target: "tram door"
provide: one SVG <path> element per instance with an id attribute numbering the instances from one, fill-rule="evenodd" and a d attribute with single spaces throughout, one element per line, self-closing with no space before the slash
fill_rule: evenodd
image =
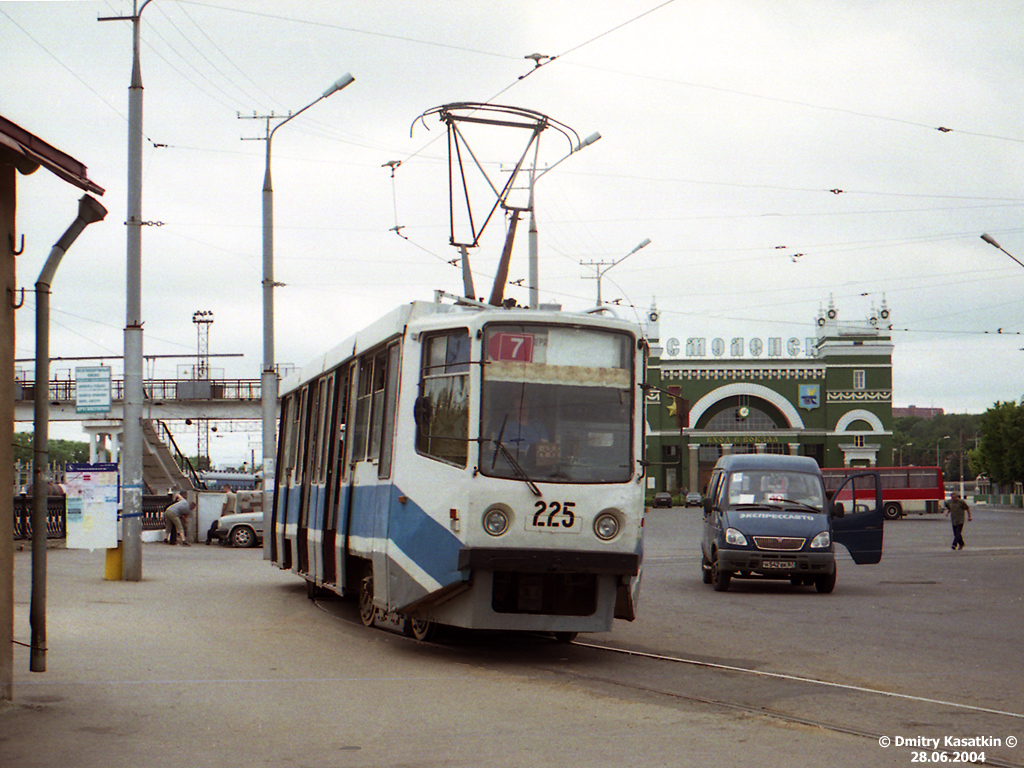
<path id="1" fill-rule="evenodd" d="M 360 356 L 356 385 L 355 419 L 351 449 L 351 463 L 348 532 L 350 547 L 368 557 L 372 564 L 374 598 L 380 604 L 387 604 L 389 517 L 393 492 L 390 481 L 395 411 L 397 396 L 399 346 L 396 342 L 387 347 Z"/>
<path id="2" fill-rule="evenodd" d="M 330 373 L 327 386 L 327 401 L 324 409 L 325 421 L 322 476 L 324 485 L 321 544 L 318 554 L 321 563 L 320 572 L 324 583 L 338 584 L 338 566 L 336 559 L 339 507 L 342 502 L 340 493 L 344 474 L 344 456 L 348 392 L 348 368 L 344 367 Z"/>
<path id="3" fill-rule="evenodd" d="M 303 418 L 301 426 L 303 439 L 300 449 L 300 465 L 297 469 L 298 477 L 298 489 L 300 497 L 296 536 L 297 571 L 301 574 L 310 574 L 309 539 L 310 522 L 314 517 L 311 507 L 317 498 L 314 488 L 317 451 L 317 427 L 320 398 L 320 390 L 317 382 L 313 382 L 303 389 Z"/>

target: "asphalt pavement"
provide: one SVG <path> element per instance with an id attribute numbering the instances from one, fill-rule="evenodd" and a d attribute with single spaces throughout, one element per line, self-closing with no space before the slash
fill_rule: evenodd
<path id="1" fill-rule="evenodd" d="M 482 665 L 458 658 L 458 649 L 439 650 L 395 634 L 361 627 L 354 604 L 309 602 L 302 580 L 263 561 L 261 551 L 195 544 L 186 548 L 154 543 L 144 545 L 142 582 L 105 580 L 106 551 L 51 549 L 48 554 L 47 672 L 29 672 L 31 554 L 27 545 L 15 554 L 15 671 L 13 703 L 0 705 L 0 766 L 51 768 L 249 766 L 418 766 L 661 766 L 706 763 L 739 764 L 747 758 L 750 738 L 791 765 L 819 758 L 839 765 L 850 747 L 838 737 L 800 736 L 806 743 L 794 744 L 792 734 L 778 727 L 754 727 L 750 720 L 725 720 L 714 713 L 596 695 L 593 690 L 496 662 Z M 561 651 L 553 644 L 526 651 L 556 665 Z"/>

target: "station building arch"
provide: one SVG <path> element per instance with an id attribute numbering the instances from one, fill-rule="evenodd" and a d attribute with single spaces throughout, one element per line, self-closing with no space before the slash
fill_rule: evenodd
<path id="1" fill-rule="evenodd" d="M 776 408 L 787 419 L 789 428 L 802 429 L 804 425 L 801 417 L 790 401 L 778 392 L 762 385 L 740 382 L 722 386 L 703 396 L 690 410 L 690 424 L 699 424 L 706 413 L 719 403 L 733 397 L 746 396 L 753 397 L 766 401 Z"/>

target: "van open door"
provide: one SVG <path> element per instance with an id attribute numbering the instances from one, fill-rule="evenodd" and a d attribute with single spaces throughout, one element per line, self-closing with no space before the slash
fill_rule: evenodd
<path id="1" fill-rule="evenodd" d="M 844 546 L 857 564 L 875 564 L 881 561 L 883 542 L 883 505 L 880 475 L 877 471 L 867 471 L 849 476 L 832 497 L 832 527 L 834 540 Z"/>

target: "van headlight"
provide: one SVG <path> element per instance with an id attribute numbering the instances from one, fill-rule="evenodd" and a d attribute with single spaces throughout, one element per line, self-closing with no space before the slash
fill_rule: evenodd
<path id="1" fill-rule="evenodd" d="M 594 521 L 593 528 L 596 536 L 605 541 L 611 540 L 618 535 L 620 528 L 620 524 L 618 519 L 615 515 L 606 512 L 597 516 Z"/>
<path id="2" fill-rule="evenodd" d="M 483 526 L 487 533 L 493 536 L 499 536 L 505 533 L 509 527 L 509 518 L 505 511 L 499 508 L 493 508 L 485 512 L 483 519 Z"/>
<path id="3" fill-rule="evenodd" d="M 828 531 L 823 531 L 815 536 L 810 543 L 810 547 L 815 549 L 824 548 L 829 548 L 831 545 L 830 535 Z"/>
<path id="4" fill-rule="evenodd" d="M 725 540 L 727 544 L 738 546 L 747 546 L 748 543 L 745 537 L 739 530 L 732 528 L 727 528 L 725 535 Z"/>

